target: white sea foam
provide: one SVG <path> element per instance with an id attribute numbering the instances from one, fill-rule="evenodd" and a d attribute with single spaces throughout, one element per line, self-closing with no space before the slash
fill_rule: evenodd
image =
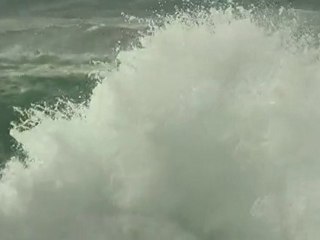
<path id="1" fill-rule="evenodd" d="M 70 119 L 57 112 L 55 117 L 49 117 L 42 112 L 34 110 L 27 123 L 34 122 L 35 128 L 20 132 L 18 126 L 10 132 L 22 145 L 29 157 L 26 168 L 15 159 L 11 160 L 4 171 L 0 186 L 0 235 L 2 240 L 98 240 L 102 239 L 125 240 L 129 239 L 176 240 L 234 239 L 243 240 L 317 240 L 319 235 L 320 212 L 319 175 L 319 135 L 320 67 L 318 49 L 292 39 L 290 31 L 280 30 L 271 34 L 256 25 L 249 12 L 243 11 L 235 16 L 231 10 L 219 11 L 213 9 L 209 12 L 189 15 L 181 14 L 168 20 L 167 24 L 141 40 L 142 48 L 119 53 L 120 67 L 99 84 L 94 91 L 88 108 L 68 108 L 80 114 Z"/>

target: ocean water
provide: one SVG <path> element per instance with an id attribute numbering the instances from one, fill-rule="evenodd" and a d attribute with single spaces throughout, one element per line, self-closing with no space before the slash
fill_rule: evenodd
<path id="1" fill-rule="evenodd" d="M 124 17 L 113 17 L 82 19 L 68 19 L 38 16 L 32 17 L 6 17 L 0 20 L 0 106 L 1 110 L 0 123 L 0 162 L 4 162 L 15 150 L 11 148 L 16 142 L 9 136 L 10 122 L 19 118 L 13 114 L 13 106 L 28 108 L 31 103 L 39 103 L 45 101 L 54 103 L 58 97 L 67 97 L 77 101 L 82 101 L 88 97 L 96 81 L 89 75 L 102 69 L 106 71 L 114 67 L 115 63 L 116 48 L 126 49 L 137 38 L 138 32 L 144 28 L 143 24 L 135 23 L 127 24 Z"/>
<path id="2" fill-rule="evenodd" d="M 122 13 L 118 9 L 109 15 L 92 17 L 58 17 L 52 9 L 36 16 L 25 12 L 18 17 L 6 16 L 0 19 L 0 114 L 1 158 L 2 165 L 0 184 L 0 240 L 7 240 L 126 240 L 130 239 L 149 240 L 317 240 L 320 233 L 319 151 L 320 89 L 319 12 L 277 6 L 243 7 L 234 3 L 201 7 L 187 2 L 181 10 L 136 11 L 136 15 Z"/>

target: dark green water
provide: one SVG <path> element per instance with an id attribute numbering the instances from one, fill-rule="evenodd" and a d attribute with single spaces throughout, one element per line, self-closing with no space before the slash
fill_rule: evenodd
<path id="1" fill-rule="evenodd" d="M 41 104 L 45 101 L 48 103 L 54 103 L 59 98 L 67 98 L 75 102 L 81 102 L 86 100 L 90 96 L 91 90 L 95 84 L 94 80 L 90 79 L 85 75 L 67 75 L 62 78 L 53 77 L 51 78 L 36 78 L 30 79 L 21 77 L 20 81 L 26 81 L 33 87 L 23 92 L 19 92 L 19 87 L 12 87 L 11 91 L 7 93 L 8 89 L 2 91 L 0 95 L 0 107 L 1 111 L 0 120 L 0 160 L 2 165 L 6 161 L 15 150 L 15 140 L 9 135 L 10 127 L 10 122 L 19 120 L 19 116 L 14 111 L 13 107 L 29 108 L 33 104 L 37 103 Z"/>
<path id="2" fill-rule="evenodd" d="M 134 23 L 129 25 L 123 16 L 118 15 L 117 17 L 81 18 L 66 19 L 54 17 L 8 17 L 0 18 L 0 163 L 4 164 L 15 151 L 15 142 L 10 135 L 10 122 L 17 121 L 19 116 L 14 113 L 13 107 L 28 108 L 33 104 L 53 103 L 59 98 L 66 98 L 75 102 L 82 102 L 87 100 L 95 83 L 95 79 L 89 75 L 94 72 L 107 71 L 117 64 L 114 61 L 117 49 L 125 49 L 131 46 L 132 41 L 138 36 L 138 32 L 144 28 L 142 24 Z"/>

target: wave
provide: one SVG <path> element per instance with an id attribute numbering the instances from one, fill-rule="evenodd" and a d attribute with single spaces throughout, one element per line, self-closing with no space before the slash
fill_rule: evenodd
<path id="1" fill-rule="evenodd" d="M 143 31 L 146 27 L 144 23 L 129 24 L 125 22 L 123 18 L 99 18 L 86 20 L 80 19 L 67 20 L 65 19 L 45 19 L 36 17 L 34 18 L 9 19 L 0 21 L 1 30 L 0 33 L 1 40 L 0 47 L 0 52 L 5 52 L 13 46 L 21 46 L 26 51 L 42 51 L 59 53 L 63 54 L 70 53 L 68 54 L 84 53 L 88 52 L 98 54 L 104 52 L 104 55 L 116 45 L 119 40 L 125 46 L 139 36 L 139 31 Z"/>
<path id="2" fill-rule="evenodd" d="M 11 134 L 20 144 L 27 156 L 23 164 L 17 157 L 8 162 L 0 183 L 0 238 L 5 240 L 104 239 L 184 239 L 188 240 L 227 239 L 251 240 L 318 239 L 320 196 L 316 190 L 319 182 L 319 107 L 319 49 L 308 40 L 308 35 L 296 35 L 296 20 L 284 21 L 274 31 L 266 30 L 252 13 L 238 7 L 221 10 L 214 9 L 182 13 L 166 17 L 165 25 L 140 39 L 141 47 L 118 53 L 120 66 L 112 72 L 95 88 L 88 107 L 68 103 L 63 112 L 57 108 L 35 107 L 24 113 L 24 122 L 14 125 Z M 271 15 L 263 19 L 272 23 Z M 71 119 L 69 113 L 75 114 Z"/>
<path id="3" fill-rule="evenodd" d="M 8 19 L 0 21 L 1 28 L 0 33 L 1 42 L 0 45 L 0 67 L 1 87 L 5 94 L 7 94 L 4 88 L 13 84 L 24 85 L 29 83 L 28 79 L 37 79 L 41 78 L 46 79 L 71 78 L 76 79 L 76 77 L 83 79 L 83 76 L 92 75 L 96 72 L 102 70 L 110 69 L 116 66 L 116 62 L 117 48 L 126 49 L 131 48 L 132 43 L 137 40 L 140 34 L 146 27 L 145 23 L 136 21 L 129 24 L 124 17 L 120 18 L 104 17 L 106 18 L 80 19 L 48 19 L 36 17 L 29 18 L 12 19 Z"/>

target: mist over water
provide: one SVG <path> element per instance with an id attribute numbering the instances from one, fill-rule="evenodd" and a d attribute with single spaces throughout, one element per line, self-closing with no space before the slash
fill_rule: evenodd
<path id="1" fill-rule="evenodd" d="M 140 39 L 141 47 L 120 52 L 118 56 L 119 66 L 110 72 L 106 71 L 101 82 L 94 90 L 87 107 L 69 103 L 63 110 L 35 107 L 27 112 L 27 120 L 13 126 L 11 134 L 21 145 L 27 156 L 23 163 L 16 157 L 11 159 L 4 170 L 0 185 L 0 235 L 2 240 L 76 240 L 80 239 L 199 240 L 217 239 L 222 240 L 318 240 L 320 218 L 319 169 L 319 135 L 320 67 L 317 40 L 310 35 L 297 33 L 297 18 L 275 21 L 276 17 L 263 18 L 270 24 L 261 24 L 261 18 L 242 8 L 219 10 L 213 8 L 205 11 L 177 13 L 164 19 L 165 24 Z M 277 16 L 280 20 L 288 11 L 282 9 Z"/>

